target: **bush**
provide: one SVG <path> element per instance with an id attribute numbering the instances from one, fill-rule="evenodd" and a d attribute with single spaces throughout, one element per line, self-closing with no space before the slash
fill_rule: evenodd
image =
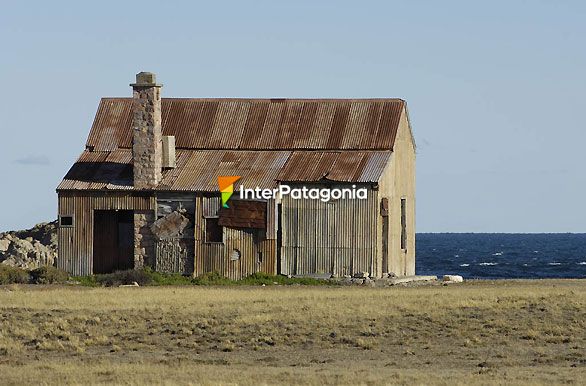
<path id="1" fill-rule="evenodd" d="M 244 278 L 238 282 L 239 284 L 250 285 L 296 285 L 331 285 L 336 283 L 331 280 L 318 279 L 312 278 L 290 278 L 286 276 L 280 275 L 272 275 L 260 272 L 258 272 Z"/>
<path id="2" fill-rule="evenodd" d="M 152 281 L 152 277 L 147 271 L 143 270 L 131 270 L 117 271 L 110 274 L 95 275 L 95 282 L 100 285 L 107 286 L 112 286 L 129 285 L 135 282 L 141 286 L 150 284 Z"/>
<path id="3" fill-rule="evenodd" d="M 194 278 L 176 273 L 164 273 L 153 271 L 151 268 L 147 267 L 139 270 L 133 270 L 119 271 L 109 274 L 102 274 L 72 278 L 82 285 L 89 286 L 114 286 L 127 285 L 137 282 L 140 286 L 149 285 L 201 285 L 206 286 L 217 285 L 221 286 L 232 285 L 332 285 L 337 285 L 336 281 L 311 278 L 291 278 L 281 275 L 272 275 L 258 272 L 251 275 L 240 280 L 232 280 L 227 278 L 216 272 L 206 273 Z"/>
<path id="4" fill-rule="evenodd" d="M 223 276 L 217 272 L 212 272 L 210 273 L 206 273 L 193 279 L 192 283 L 196 285 L 225 285 L 234 284 L 233 281 Z"/>
<path id="5" fill-rule="evenodd" d="M 36 284 L 57 284 L 66 282 L 69 278 L 69 274 L 67 272 L 52 266 L 44 266 L 39 268 L 35 269 L 30 272 L 32 282 Z"/>
<path id="6" fill-rule="evenodd" d="M 146 273 L 150 276 L 152 281 L 152 285 L 189 285 L 193 284 L 193 279 L 191 276 L 187 276 L 177 273 L 163 273 L 154 271 L 149 267 L 144 269 Z"/>
<path id="7" fill-rule="evenodd" d="M 30 280 L 30 276 L 27 271 L 20 268 L 12 267 L 4 264 L 0 264 L 0 284 L 15 284 L 28 283 Z"/>

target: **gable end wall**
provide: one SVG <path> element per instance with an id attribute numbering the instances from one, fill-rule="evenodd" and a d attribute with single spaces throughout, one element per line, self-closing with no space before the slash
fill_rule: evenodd
<path id="1" fill-rule="evenodd" d="M 405 107 L 400 118 L 399 127 L 392 155 L 379 183 L 378 224 L 377 234 L 378 244 L 378 252 L 377 261 L 381 262 L 377 272 L 377 277 L 386 272 L 391 272 L 399 276 L 415 275 L 415 149 L 412 134 Z M 388 267 L 383 267 L 383 243 L 382 239 L 383 227 L 383 218 L 380 214 L 380 201 L 384 196 L 388 199 L 389 238 L 388 243 Z M 405 250 L 401 249 L 401 198 L 406 198 L 406 221 L 407 241 Z"/>

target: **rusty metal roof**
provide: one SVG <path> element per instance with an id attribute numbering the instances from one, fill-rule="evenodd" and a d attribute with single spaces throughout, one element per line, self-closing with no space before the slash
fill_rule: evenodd
<path id="1" fill-rule="evenodd" d="M 278 181 L 291 182 L 312 182 L 325 180 L 343 182 L 376 182 L 382 174 L 391 154 L 391 151 L 344 151 L 332 152 L 310 151 L 294 151 L 277 177 Z"/>
<path id="2" fill-rule="evenodd" d="M 177 149 L 208 150 L 392 150 L 398 128 L 400 116 L 404 108 L 404 101 L 399 99 L 202 99 L 162 98 L 162 126 L 164 135 L 175 135 Z M 90 149 L 97 151 L 113 151 L 119 148 L 131 149 L 132 98 L 103 98 L 100 103 L 86 145 Z"/>
<path id="3" fill-rule="evenodd" d="M 248 187 L 275 188 L 278 182 L 311 182 L 326 181 L 349 182 L 377 182 L 382 174 L 392 151 L 300 151 L 190 150 L 177 150 L 177 168 L 164 170 L 162 181 L 156 189 L 162 191 L 185 191 L 218 192 L 217 177 L 224 175 L 237 175 L 242 177 L 234 186 L 237 191 L 241 185 Z M 119 149 L 112 151 L 84 151 L 56 189 L 60 190 L 133 190 L 132 169 L 132 155 L 130 149 Z"/>
<path id="4" fill-rule="evenodd" d="M 111 152 L 96 152 L 84 151 L 68 172 L 56 190 L 126 190 L 133 189 L 133 184 L 132 155 L 130 150 L 123 149 L 119 149 Z"/>

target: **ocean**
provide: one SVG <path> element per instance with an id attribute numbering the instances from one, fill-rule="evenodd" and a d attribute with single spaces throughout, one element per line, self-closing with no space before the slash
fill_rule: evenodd
<path id="1" fill-rule="evenodd" d="M 488 234 L 466 233 L 421 233 L 416 235 L 416 274 L 421 275 L 432 275 L 457 274 L 470 279 L 547 278 L 586 278 L 586 234 Z"/>

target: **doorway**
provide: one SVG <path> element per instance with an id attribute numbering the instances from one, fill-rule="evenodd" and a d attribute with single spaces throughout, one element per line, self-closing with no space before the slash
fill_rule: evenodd
<path id="1" fill-rule="evenodd" d="M 109 273 L 119 270 L 133 269 L 134 265 L 134 231 L 133 212 L 128 210 L 94 210 L 93 261 L 93 274 Z"/>

